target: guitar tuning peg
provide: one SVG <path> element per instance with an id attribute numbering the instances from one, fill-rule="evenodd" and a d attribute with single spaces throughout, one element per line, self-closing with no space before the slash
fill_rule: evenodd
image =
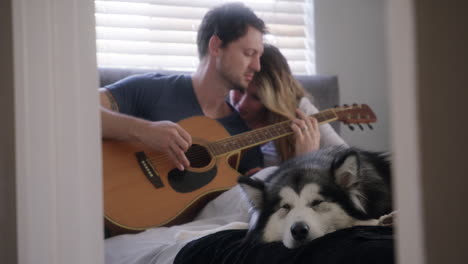
<path id="1" fill-rule="evenodd" d="M 363 126 L 360 124 L 358 124 L 358 127 L 362 130 L 364 130 Z"/>
<path id="2" fill-rule="evenodd" d="M 348 125 L 349 129 L 353 131 L 354 131 L 354 127 L 352 125 Z"/>
<path id="3" fill-rule="evenodd" d="M 367 123 L 367 124 L 369 128 L 369 129 L 373 130 L 373 126 L 369 123 Z"/>

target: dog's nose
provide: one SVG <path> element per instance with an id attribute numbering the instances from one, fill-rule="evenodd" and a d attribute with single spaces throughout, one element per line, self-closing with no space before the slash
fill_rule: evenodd
<path id="1" fill-rule="evenodd" d="M 290 230 L 292 235 L 295 240 L 300 241 L 304 240 L 308 237 L 309 227 L 308 225 L 303 222 L 297 222 L 292 225 Z"/>

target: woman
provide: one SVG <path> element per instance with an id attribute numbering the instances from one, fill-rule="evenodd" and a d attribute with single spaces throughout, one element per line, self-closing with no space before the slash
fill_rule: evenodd
<path id="1" fill-rule="evenodd" d="M 294 78 L 286 59 L 276 47 L 265 43 L 263 55 L 260 60 L 261 64 L 261 71 L 257 73 L 246 91 L 234 90 L 230 92 L 230 101 L 250 128 L 255 129 L 286 120 L 293 120 L 291 127 L 295 134 L 268 143 L 262 146 L 262 151 L 264 155 L 265 166 L 277 165 L 284 161 L 296 156 L 319 149 L 322 146 L 345 144 L 329 124 L 319 126 L 316 119 L 308 116 L 318 112 L 317 108 L 311 103 L 300 83 Z"/>

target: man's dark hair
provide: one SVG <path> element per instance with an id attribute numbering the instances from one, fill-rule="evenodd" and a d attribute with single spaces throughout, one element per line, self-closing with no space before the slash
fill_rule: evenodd
<path id="1" fill-rule="evenodd" d="M 208 53 L 208 45 L 210 38 L 214 35 L 218 36 L 222 42 L 222 47 L 226 47 L 231 42 L 245 35 L 249 26 L 251 26 L 258 30 L 262 33 L 266 33 L 266 28 L 264 22 L 259 18 L 255 14 L 252 10 L 241 3 L 230 3 L 221 5 L 214 8 L 207 12 L 199 28 L 197 38 L 198 51 L 200 60 Z"/>

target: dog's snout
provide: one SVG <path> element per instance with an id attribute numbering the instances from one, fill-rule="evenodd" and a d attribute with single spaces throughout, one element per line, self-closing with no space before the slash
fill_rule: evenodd
<path id="1" fill-rule="evenodd" d="M 309 227 L 306 223 L 302 222 L 297 222 L 292 225 L 290 230 L 292 235 L 295 240 L 300 241 L 305 240 L 308 236 L 309 231 Z"/>

